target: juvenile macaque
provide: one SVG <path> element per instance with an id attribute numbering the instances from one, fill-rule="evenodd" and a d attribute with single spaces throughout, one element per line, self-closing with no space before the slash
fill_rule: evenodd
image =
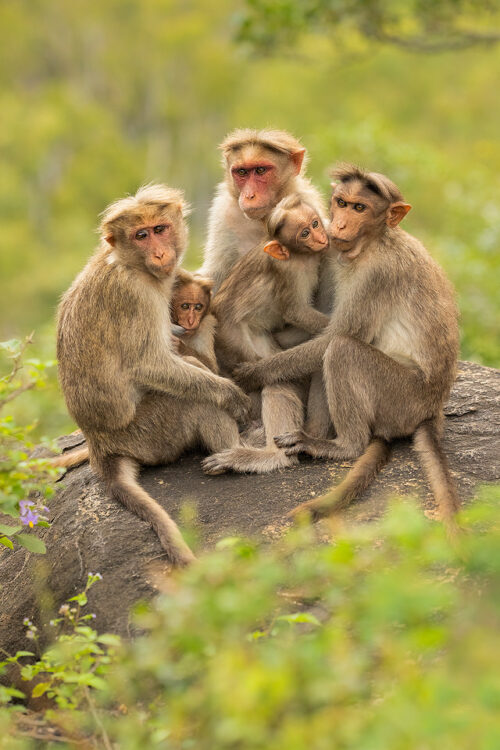
<path id="1" fill-rule="evenodd" d="M 171 306 L 173 323 L 182 328 L 179 334 L 178 352 L 182 357 L 190 356 L 198 360 L 211 370 L 218 373 L 218 368 L 214 348 L 214 338 L 217 322 L 214 316 L 210 311 L 212 282 L 179 268 L 177 271 L 173 290 Z"/>
<path id="2" fill-rule="evenodd" d="M 152 465 L 173 462 L 185 449 L 201 443 L 212 452 L 239 445 L 238 419 L 245 418 L 249 407 L 249 398 L 230 381 L 185 361 L 172 350 L 170 308 L 176 265 L 185 248 L 187 231 L 183 216 L 185 208 L 182 192 L 162 185 L 150 185 L 108 207 L 102 217 L 100 247 L 63 297 L 59 310 L 57 351 L 61 384 L 70 413 L 82 430 L 89 448 L 91 464 L 104 481 L 110 495 L 153 526 L 172 564 L 185 565 L 194 559 L 171 516 L 138 485 L 137 476 L 140 464 Z"/>
<path id="3" fill-rule="evenodd" d="M 365 488 L 388 459 L 390 440 L 411 435 L 446 523 L 451 529 L 458 500 L 446 460 L 440 445 L 444 405 L 454 381 L 459 344 L 457 313 L 453 291 L 444 274 L 419 241 L 397 226 L 410 209 L 395 184 L 382 174 L 366 172 L 351 165 L 342 165 L 335 170 L 331 208 L 330 238 L 337 253 L 334 308 L 328 328 L 315 339 L 256 363 L 242 365 L 236 372 L 237 381 L 247 388 L 297 379 L 320 369 L 323 373 L 326 402 L 336 434 L 335 440 L 316 439 L 300 431 L 277 437 L 277 444 L 291 454 L 305 452 L 315 457 L 326 457 L 341 460 L 354 458 L 365 452 L 341 485 L 329 494 L 299 506 L 297 513 L 306 510 L 316 517 L 334 513 L 342 509 Z"/>
<path id="4" fill-rule="evenodd" d="M 268 237 L 237 262 L 215 296 L 212 308 L 219 322 L 216 337 L 217 346 L 233 365 L 245 361 L 255 361 L 280 349 L 272 335 L 288 323 L 313 335 L 326 328 L 329 317 L 313 308 L 312 301 L 318 285 L 318 276 L 322 252 L 328 248 L 329 241 L 321 219 L 315 209 L 304 202 L 295 194 L 282 200 L 271 212 L 266 222 Z"/>

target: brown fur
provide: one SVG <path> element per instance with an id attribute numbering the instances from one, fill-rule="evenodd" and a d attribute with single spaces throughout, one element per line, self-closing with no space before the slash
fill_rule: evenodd
<path id="1" fill-rule="evenodd" d="M 325 390 L 325 403 L 337 434 L 335 440 L 315 439 L 302 432 L 281 436 L 276 443 L 294 455 L 302 451 L 316 457 L 328 457 L 342 460 L 356 457 L 366 450 L 373 438 L 384 441 L 415 434 L 415 443 L 445 520 L 451 526 L 451 517 L 458 503 L 444 455 L 439 447 L 438 436 L 443 407 L 455 378 L 459 341 L 456 307 L 452 288 L 441 270 L 418 240 L 396 226 L 409 209 L 395 185 L 384 176 L 344 166 L 335 173 L 340 181 L 334 186 L 330 235 L 338 252 L 335 276 L 335 305 L 328 328 L 315 339 L 255 364 L 242 365 L 235 375 L 245 388 L 297 379 L 322 368 Z M 336 493 L 308 504 L 319 515 L 345 506 L 344 500 Z M 373 467 L 368 471 L 375 473 L 380 458 L 378 450 L 371 449 L 373 461 L 365 457 L 362 462 Z M 344 490 L 353 483 L 359 467 L 354 466 L 355 476 L 347 479 Z M 359 203 L 366 207 L 358 214 L 354 207 Z M 359 492 L 366 485 L 363 479 L 358 486 Z"/>
<path id="2" fill-rule="evenodd" d="M 184 301 L 183 292 L 186 288 L 198 287 L 200 294 L 200 298 L 204 303 L 205 307 L 198 319 L 196 328 L 194 333 L 184 335 L 179 337 L 178 352 L 181 356 L 195 358 L 211 371 L 218 375 L 219 371 L 214 346 L 214 341 L 217 322 L 215 316 L 211 314 L 211 292 L 213 284 L 210 280 L 201 277 L 184 269 L 179 268 L 176 273 L 172 301 L 172 322 L 182 325 L 182 321 L 176 316 L 176 307 Z"/>
<path id="3" fill-rule="evenodd" d="M 224 367 L 229 370 L 240 361 L 255 361 L 280 349 L 271 333 L 283 328 L 286 322 L 313 334 L 319 331 L 328 323 L 328 317 L 310 306 L 318 283 L 318 274 L 322 252 L 329 244 L 321 219 L 312 208 L 293 195 L 282 200 L 271 213 L 267 221 L 269 238 L 237 262 L 214 298 L 212 307 L 219 321 L 216 337 L 216 349 Z M 250 449 L 257 464 L 260 460 L 268 467 L 275 461 L 277 469 L 292 464 L 276 447 L 273 440 L 275 434 L 285 429 L 298 429 L 302 426 L 303 412 L 300 392 L 296 387 L 282 385 L 265 389 L 262 398 L 262 412 L 266 438 L 266 450 Z M 220 457 L 214 456 L 204 461 L 204 467 L 216 471 L 234 469 L 242 455 L 242 448 L 236 448 Z M 302 232 L 308 232 L 308 237 L 301 237 Z"/>
<path id="4" fill-rule="evenodd" d="M 104 481 L 110 495 L 153 525 L 170 560 L 177 565 L 187 564 L 194 558 L 169 515 L 147 495 L 136 481 L 139 464 L 152 465 L 174 461 L 185 449 L 200 443 L 213 452 L 240 444 L 236 419 L 247 415 L 249 399 L 231 382 L 185 361 L 172 350 L 170 331 L 170 303 L 176 263 L 184 251 L 187 233 L 183 217 L 184 207 L 181 193 L 159 185 L 143 187 L 136 195 L 114 204 L 104 212 L 101 228 L 103 235 L 100 247 L 63 297 L 58 314 L 58 353 L 60 381 L 70 413 L 83 431 L 89 447 L 91 464 Z M 147 238 L 138 237 L 137 228 L 147 227 Z"/>
<path id="5" fill-rule="evenodd" d="M 315 208 L 323 219 L 327 216 L 322 197 L 304 175 L 307 158 L 305 150 L 298 140 L 285 131 L 241 129 L 229 134 L 220 146 L 223 155 L 224 181 L 218 186 L 209 214 L 208 231 L 204 261 L 200 274 L 214 280 L 214 292 L 216 293 L 237 261 L 266 241 L 267 235 L 265 220 L 277 203 L 288 195 L 297 194 L 304 201 Z M 263 209 L 250 215 L 241 201 L 240 188 L 236 185 L 231 172 L 236 160 L 239 164 L 272 163 L 275 167 L 275 179 L 269 183 Z M 298 419 L 302 420 L 302 408 L 289 425 L 281 420 L 295 410 L 296 392 L 287 388 L 272 388 L 267 393 L 265 401 L 267 413 L 263 413 L 263 418 L 270 428 L 272 437 L 276 429 L 294 429 Z M 331 275 L 329 268 L 330 259 L 325 255 L 321 264 L 316 306 L 325 314 L 331 310 L 332 292 Z M 304 340 L 304 332 L 290 327 L 283 334 L 282 342 L 286 345 L 291 341 Z M 285 414 L 280 411 L 285 403 L 287 391 L 290 395 L 290 401 Z M 317 412 L 309 423 L 321 424 L 321 415 Z"/>

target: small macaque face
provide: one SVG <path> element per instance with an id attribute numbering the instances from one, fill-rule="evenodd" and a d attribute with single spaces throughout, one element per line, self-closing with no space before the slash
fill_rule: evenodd
<path id="1" fill-rule="evenodd" d="M 285 246 L 298 252 L 305 253 L 316 253 L 325 250 L 329 245 L 329 240 L 321 219 L 315 211 L 304 203 L 300 208 L 290 211 L 280 232 L 280 239 Z"/>
<path id="2" fill-rule="evenodd" d="M 173 272 L 177 262 L 176 245 L 175 239 L 171 224 L 163 220 L 159 223 L 146 226 L 137 226 L 132 229 L 129 235 L 129 245 L 143 258 L 145 267 L 150 273 L 159 278 L 167 276 Z"/>
<path id="3" fill-rule="evenodd" d="M 208 310 L 210 298 L 208 292 L 195 282 L 191 282 L 183 285 L 174 291 L 171 304 L 172 308 L 172 321 L 185 329 L 185 336 L 190 336 L 195 333 Z"/>
<path id="4" fill-rule="evenodd" d="M 235 151 L 228 160 L 228 168 L 234 192 L 237 197 L 240 209 L 250 218 L 255 219 L 264 218 L 280 199 L 282 186 L 294 175 L 299 173 L 303 157 L 303 152 L 292 156 L 275 152 L 262 146 L 252 146 L 248 145 Z"/>
<path id="5" fill-rule="evenodd" d="M 263 248 L 264 252 L 278 260 L 288 260 L 291 253 L 302 254 L 313 254 L 321 252 L 329 247 L 329 239 L 320 217 L 312 207 L 305 203 L 295 203 L 293 208 L 283 208 L 281 202 L 277 207 L 268 223 L 268 230 L 273 238 Z"/>

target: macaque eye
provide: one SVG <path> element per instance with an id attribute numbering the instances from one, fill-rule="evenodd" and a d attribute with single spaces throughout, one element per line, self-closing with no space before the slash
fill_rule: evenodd
<path id="1" fill-rule="evenodd" d="M 357 203 L 355 204 L 354 205 L 354 209 L 355 211 L 360 213 L 364 211 L 366 207 L 366 205 L 361 203 Z"/>
<path id="2" fill-rule="evenodd" d="M 147 230 L 143 229 L 139 230 L 135 233 L 135 239 L 142 240 L 146 238 L 147 238 L 148 234 Z"/>
<path id="3" fill-rule="evenodd" d="M 195 310 L 198 311 L 204 310 L 203 309 L 203 304 L 199 303 L 198 302 L 195 306 Z"/>
<path id="4" fill-rule="evenodd" d="M 339 198 L 337 200 L 337 205 L 340 207 L 345 207 L 347 204 L 343 199 Z"/>
<path id="5" fill-rule="evenodd" d="M 248 174 L 248 170 L 247 170 L 244 168 L 240 168 L 236 170 L 236 173 L 240 176 L 245 176 Z"/>
<path id="6" fill-rule="evenodd" d="M 300 236 L 303 238 L 307 238 L 309 236 L 310 232 L 310 230 L 308 229 L 303 229 Z"/>
<path id="7" fill-rule="evenodd" d="M 182 303 L 181 305 L 181 309 L 185 310 L 189 310 L 189 303 Z"/>
<path id="8" fill-rule="evenodd" d="M 256 174 L 260 175 L 264 174 L 267 170 L 267 168 L 263 166 L 260 166 L 255 169 Z"/>
<path id="9" fill-rule="evenodd" d="M 155 234 L 160 234 L 164 232 L 167 228 L 168 225 L 156 225 L 153 230 Z"/>
<path id="10" fill-rule="evenodd" d="M 314 221 L 313 219 L 312 226 L 313 228 L 317 228 L 319 226 L 319 222 L 316 218 Z"/>

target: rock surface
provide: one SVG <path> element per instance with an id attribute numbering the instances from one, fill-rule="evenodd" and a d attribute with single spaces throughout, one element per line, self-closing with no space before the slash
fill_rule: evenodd
<path id="1" fill-rule="evenodd" d="M 96 628 L 126 635 L 132 634 L 128 612 L 135 601 L 152 597 L 155 592 L 152 567 L 162 565 L 164 558 L 156 536 L 149 526 L 106 497 L 87 464 L 68 473 L 51 503 L 51 527 L 42 532 L 48 550 L 46 555 L 36 555 L 21 549 L 0 551 L 0 645 L 10 653 L 29 647 L 22 621 L 26 616 L 38 625 L 50 619 L 61 603 L 84 587 L 88 572 L 100 572 L 104 580 L 90 591 L 90 611 L 97 613 Z M 199 455 L 187 455 L 173 465 L 146 469 L 141 476 L 142 485 L 178 520 L 182 505 L 188 503 L 196 508 L 195 528 L 199 539 L 197 550 L 213 547 L 217 540 L 228 535 L 255 535 L 270 539 L 280 534 L 286 513 L 301 502 L 322 493 L 341 478 L 350 464 L 302 459 L 298 466 L 268 475 L 224 475 L 210 478 L 202 473 Z M 463 362 L 447 408 L 444 446 L 463 501 L 467 502 L 479 483 L 500 481 L 500 371 Z M 417 494 L 421 499 L 424 514 L 434 516 L 435 507 L 410 442 L 406 440 L 395 444 L 392 459 L 366 494 L 348 513 L 353 521 L 368 521 L 382 514 L 388 497 L 395 494 Z M 69 435 L 61 440 L 62 447 L 69 448 L 82 440 Z"/>

